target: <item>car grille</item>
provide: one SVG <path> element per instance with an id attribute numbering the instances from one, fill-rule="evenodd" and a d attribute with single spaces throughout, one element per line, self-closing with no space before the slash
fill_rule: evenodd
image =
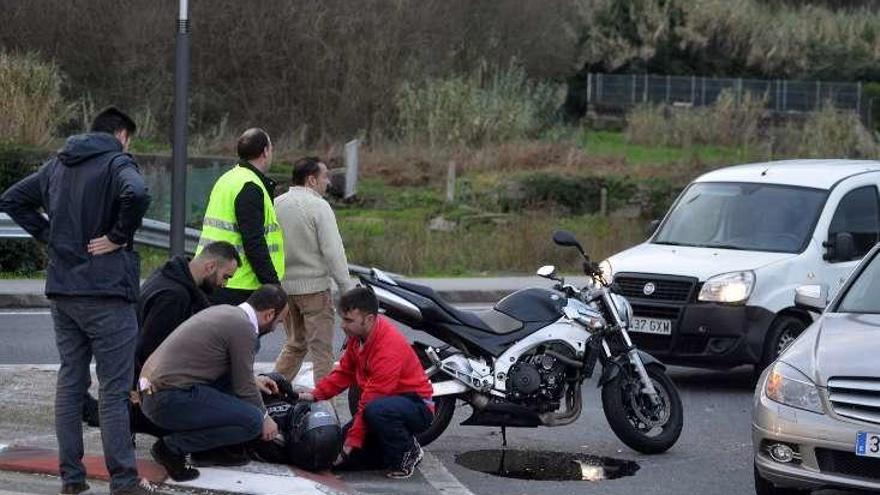
<path id="1" fill-rule="evenodd" d="M 690 300 L 696 283 L 696 279 L 685 277 L 655 276 L 644 274 L 622 274 L 614 278 L 615 291 L 629 298 L 663 301 L 685 302 Z M 644 289 L 647 283 L 653 283 L 655 288 L 652 294 L 646 296 Z"/>
<path id="2" fill-rule="evenodd" d="M 817 448 L 815 452 L 820 471 L 824 473 L 831 473 L 867 479 L 880 480 L 880 459 L 876 458 L 862 457 L 849 452 L 840 451 L 828 449 Z"/>
<path id="3" fill-rule="evenodd" d="M 880 424 L 880 379 L 874 378 L 831 378 L 828 382 L 829 398 L 834 412 L 840 416 L 867 422 Z"/>

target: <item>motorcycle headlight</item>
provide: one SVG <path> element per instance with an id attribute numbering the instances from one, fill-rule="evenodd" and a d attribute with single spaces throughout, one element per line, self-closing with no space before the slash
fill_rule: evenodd
<path id="1" fill-rule="evenodd" d="M 612 293 L 610 296 L 617 311 L 619 316 L 626 326 L 629 326 L 630 321 L 633 314 L 633 310 L 630 303 L 624 296 L 617 294 Z"/>
<path id="2" fill-rule="evenodd" d="M 777 361 L 767 376 L 764 388 L 765 396 L 774 401 L 792 407 L 820 414 L 824 414 L 818 389 L 814 383 L 805 375 L 793 367 L 781 361 Z"/>
<path id="3" fill-rule="evenodd" d="M 613 283 L 614 279 L 614 273 L 613 268 L 609 260 L 606 259 L 600 263 L 598 267 L 601 272 L 601 280 L 605 286 L 609 286 Z"/>
<path id="4" fill-rule="evenodd" d="M 698 298 L 701 301 L 740 304 L 745 302 L 750 296 L 755 284 L 755 276 L 753 272 L 749 271 L 742 271 L 722 274 L 708 279 L 703 285 Z"/>

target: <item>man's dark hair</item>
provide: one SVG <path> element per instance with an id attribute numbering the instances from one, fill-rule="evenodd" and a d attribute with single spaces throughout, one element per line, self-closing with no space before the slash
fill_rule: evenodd
<path id="1" fill-rule="evenodd" d="M 264 284 L 254 292 L 250 296 L 247 301 L 256 311 L 264 311 L 274 309 L 277 313 L 282 311 L 287 304 L 287 294 L 280 286 L 272 284 Z"/>
<path id="2" fill-rule="evenodd" d="M 320 158 L 311 156 L 301 158 L 294 163 L 292 173 L 292 183 L 297 186 L 302 186 L 306 184 L 307 179 L 320 173 L 320 164 L 324 162 Z"/>
<path id="3" fill-rule="evenodd" d="M 270 144 L 270 140 L 268 134 L 263 130 L 259 128 L 250 128 L 242 133 L 237 142 L 237 153 L 240 159 L 246 161 L 252 160 L 258 158 Z"/>
<path id="4" fill-rule="evenodd" d="M 239 267 L 242 265 L 242 260 L 237 250 L 231 243 L 224 241 L 217 241 L 206 244 L 198 256 L 200 257 L 206 256 L 214 259 L 222 259 L 228 261 L 235 260 Z"/>
<path id="5" fill-rule="evenodd" d="M 339 304 L 340 312 L 343 314 L 356 309 L 365 314 L 378 314 L 379 307 L 377 298 L 372 290 L 360 286 L 350 290 L 341 296 Z"/>
<path id="6" fill-rule="evenodd" d="M 130 137 L 136 132 L 137 127 L 132 118 L 114 106 L 110 106 L 100 111 L 95 117 L 91 126 L 91 132 L 100 132 L 114 134 L 125 129 Z"/>

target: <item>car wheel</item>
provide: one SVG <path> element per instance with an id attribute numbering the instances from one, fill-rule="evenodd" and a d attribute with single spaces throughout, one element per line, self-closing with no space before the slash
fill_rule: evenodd
<path id="1" fill-rule="evenodd" d="M 755 489 L 756 495 L 807 495 L 811 493 L 811 490 L 807 490 L 787 487 L 780 487 L 773 484 L 761 476 L 756 466 L 754 468 L 754 473 Z"/>
<path id="2" fill-rule="evenodd" d="M 766 338 L 760 363 L 756 366 L 755 375 L 759 375 L 768 366 L 779 357 L 785 349 L 793 343 L 802 332 L 806 329 L 807 325 L 800 319 L 792 316 L 783 315 L 776 318 L 771 326 Z"/>

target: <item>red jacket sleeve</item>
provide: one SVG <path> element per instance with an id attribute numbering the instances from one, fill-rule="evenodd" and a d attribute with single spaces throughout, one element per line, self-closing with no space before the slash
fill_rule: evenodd
<path id="1" fill-rule="evenodd" d="M 316 400 L 325 400 L 334 397 L 351 386 L 356 383 L 356 358 L 354 349 L 356 346 L 349 344 L 346 348 L 340 361 L 339 365 L 334 368 L 331 373 L 318 382 L 312 394 Z"/>
<path id="2" fill-rule="evenodd" d="M 370 373 L 363 385 L 357 411 L 353 419 L 353 424 L 344 443 L 354 448 L 362 448 L 367 432 L 363 414 L 366 405 L 376 399 L 396 393 L 400 379 L 403 363 L 400 341 L 396 339 L 388 339 L 370 356 L 368 367 Z M 408 347 L 402 351 L 408 351 Z"/>

